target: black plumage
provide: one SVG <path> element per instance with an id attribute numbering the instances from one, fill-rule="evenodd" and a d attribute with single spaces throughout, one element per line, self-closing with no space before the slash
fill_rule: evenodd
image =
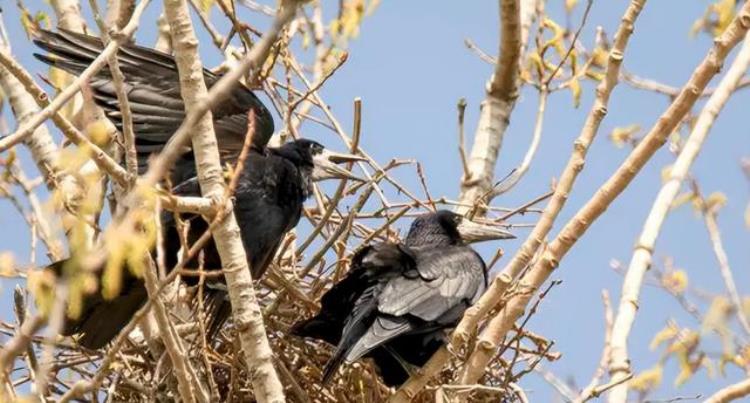
<path id="1" fill-rule="evenodd" d="M 151 49 L 126 43 L 120 47 L 117 53 L 120 69 L 125 77 L 125 88 L 130 104 L 140 171 L 146 169 L 149 155 L 161 150 L 185 118 L 184 104 L 181 96 L 179 77 L 173 56 Z M 274 131 L 273 118 L 268 110 L 252 91 L 242 84 L 237 84 L 226 99 L 216 104 L 211 110 L 220 152 L 223 162 L 235 161 L 243 146 L 248 124 L 248 111 L 253 110 L 255 118 L 254 148 L 261 150 L 265 148 Z M 40 30 L 33 43 L 50 53 L 33 55 L 40 60 L 74 75 L 80 75 L 103 51 L 103 46 L 100 38 L 64 30 L 57 32 Z M 97 72 L 88 84 L 93 91 L 94 99 L 118 129 L 122 131 L 122 116 L 109 69 L 105 66 Z M 177 184 L 195 174 L 193 155 L 188 151 L 177 163 L 173 183 Z M 204 68 L 204 79 L 209 89 L 222 77 Z"/>
<path id="2" fill-rule="evenodd" d="M 333 178 L 358 178 L 335 164 L 361 159 L 350 155 L 332 153 L 315 141 L 302 139 L 290 142 L 278 148 L 265 147 L 273 132 L 273 121 L 269 112 L 256 96 L 245 86 L 238 84 L 227 99 L 213 109 L 213 119 L 222 162 L 235 163 L 242 149 L 247 133 L 248 112 L 252 110 L 256 118 L 255 134 L 235 191 L 234 213 L 240 228 L 241 236 L 254 279 L 259 279 L 268 267 L 286 232 L 295 227 L 301 216 L 303 203 L 312 192 L 312 181 Z M 144 169 L 150 155 L 161 150 L 178 128 L 185 116 L 177 68 L 173 57 L 154 50 L 126 44 L 117 53 L 131 106 L 140 169 Z M 62 335 L 80 334 L 79 341 L 83 346 L 94 349 L 102 347 L 112 339 L 146 300 L 145 284 L 127 270 L 123 270 L 123 286 L 120 296 L 106 301 L 98 292 L 86 297 L 83 302 L 83 313 L 79 318 L 67 318 Z M 58 33 L 42 31 L 34 43 L 49 51 L 50 55 L 36 55 L 40 60 L 73 74 L 80 74 L 103 49 L 99 38 L 65 31 Z M 109 71 L 105 66 L 90 81 L 95 100 L 117 127 L 122 128 L 121 115 Z M 180 196 L 201 196 L 193 155 L 188 151 L 172 169 L 173 193 Z M 218 286 L 206 289 L 210 333 L 216 331 L 230 315 L 231 309 L 226 293 Z M 164 212 L 161 218 L 167 268 L 172 268 L 178 261 L 181 246 L 174 213 Z M 202 216 L 183 213 L 180 218 L 189 222 L 188 242 L 192 244 L 208 229 L 208 223 Z M 212 239 L 201 250 L 205 270 L 221 269 L 221 261 Z M 220 77 L 204 69 L 204 78 L 210 88 Z M 67 260 L 51 264 L 48 268 L 60 275 Z M 185 265 L 185 269 L 198 269 L 199 260 L 195 257 Z M 185 281 L 191 285 L 197 283 L 197 277 L 185 277 Z"/>
<path id="3" fill-rule="evenodd" d="M 291 334 L 319 339 L 335 345 L 336 349 L 324 371 L 324 383 L 329 380 L 343 362 L 351 362 L 362 357 L 372 357 L 387 385 L 399 385 L 407 379 L 413 366 L 422 366 L 442 344 L 445 330 L 456 325 L 463 313 L 484 291 L 487 280 L 486 267 L 480 256 L 465 243 L 472 241 L 511 238 L 511 234 L 498 229 L 473 223 L 459 215 L 448 211 L 440 211 L 419 216 L 413 223 L 404 243 L 384 243 L 367 246 L 354 254 L 349 274 L 322 297 L 320 312 L 313 318 L 294 324 Z"/>

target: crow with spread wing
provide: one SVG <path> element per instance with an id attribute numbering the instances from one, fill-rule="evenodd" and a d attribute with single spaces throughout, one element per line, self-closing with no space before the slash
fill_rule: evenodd
<path id="1" fill-rule="evenodd" d="M 512 234 L 494 227 L 475 223 L 457 214 L 444 210 L 419 216 L 412 224 L 404 243 L 383 243 L 366 246 L 353 256 L 350 271 L 344 279 L 330 289 L 321 299 L 321 312 L 310 319 L 295 324 L 290 332 L 295 335 L 319 339 L 336 346 L 334 354 L 325 368 L 323 381 L 328 382 L 343 362 L 352 362 L 362 357 L 372 357 L 385 383 L 391 386 L 400 385 L 408 378 L 414 367 L 422 366 L 443 343 L 445 330 L 455 326 L 467 308 L 479 298 L 487 284 L 486 266 L 481 257 L 466 243 L 478 241 L 513 238 Z"/>
<path id="2" fill-rule="evenodd" d="M 286 233 L 296 226 L 301 216 L 303 203 L 311 194 L 313 181 L 337 178 L 359 179 L 336 164 L 363 159 L 357 156 L 330 152 L 315 141 L 303 139 L 290 142 L 277 148 L 266 147 L 274 129 L 272 115 L 250 89 L 238 82 L 227 98 L 212 108 L 213 121 L 222 163 L 236 164 L 247 135 L 248 114 L 251 110 L 255 117 L 255 130 L 249 152 L 235 192 L 234 212 L 240 228 L 243 243 L 254 279 L 259 279 L 268 267 Z M 136 45 L 122 45 L 116 54 L 125 80 L 125 88 L 131 107 L 139 169 L 142 173 L 147 166 L 149 155 L 161 151 L 185 118 L 184 104 L 180 91 L 179 75 L 174 58 L 170 55 Z M 77 318 L 67 318 L 62 334 L 67 335 L 79 334 L 79 344 L 92 349 L 101 348 L 115 337 L 148 298 L 142 280 L 124 269 L 121 293 L 109 301 L 98 292 L 88 295 L 83 302 L 83 313 Z M 58 33 L 41 30 L 34 42 L 49 54 L 35 56 L 42 61 L 74 75 L 81 74 L 103 50 L 100 38 L 62 30 Z M 105 66 L 89 82 L 94 99 L 118 129 L 122 130 L 122 118 L 110 72 Z M 172 193 L 181 196 L 201 196 L 193 154 L 187 150 L 171 170 Z M 220 283 L 207 290 L 209 311 L 209 333 L 215 332 L 231 314 L 231 305 Z M 181 244 L 174 215 L 166 211 L 162 216 L 163 239 L 167 267 L 174 267 L 180 256 Z M 208 229 L 208 222 L 201 216 L 183 214 L 182 219 L 190 221 L 188 240 L 191 245 Z M 205 270 L 220 270 L 222 266 L 214 241 L 210 240 L 201 250 Z M 63 260 L 46 267 L 59 275 L 67 264 L 76 264 L 71 260 Z M 204 78 L 209 88 L 216 84 L 220 76 L 204 69 Z M 198 269 L 197 257 L 185 264 L 185 269 Z M 186 277 L 188 284 L 196 284 L 196 277 Z"/>

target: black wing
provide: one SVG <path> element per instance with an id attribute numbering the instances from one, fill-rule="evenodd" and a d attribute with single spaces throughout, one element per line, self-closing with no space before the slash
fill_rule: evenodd
<path id="1" fill-rule="evenodd" d="M 486 269 L 483 261 L 471 248 L 464 246 L 453 246 L 416 250 L 417 264 L 415 269 L 389 279 L 377 296 L 376 317 L 368 328 L 346 354 L 346 361 L 353 361 L 403 335 L 423 334 L 454 326 L 464 312 L 481 294 L 486 286 Z"/>
<path id="2" fill-rule="evenodd" d="M 118 60 L 125 79 L 126 89 L 130 103 L 139 158 L 139 165 L 144 166 L 150 153 L 159 152 L 181 124 L 185 116 L 184 105 L 180 92 L 179 76 L 174 58 L 170 55 L 148 48 L 132 45 L 122 45 L 117 54 Z M 248 87 L 238 83 L 227 98 L 212 109 L 214 125 L 222 158 L 226 161 L 234 161 L 241 151 L 247 131 L 248 111 L 254 110 L 256 122 L 254 145 L 260 149 L 264 148 L 273 133 L 273 120 L 268 110 Z M 65 30 L 58 33 L 42 30 L 34 42 L 43 49 L 50 51 L 49 55 L 34 54 L 39 60 L 75 75 L 80 75 L 104 49 L 99 38 Z M 103 67 L 90 81 L 97 104 L 102 107 L 118 129 L 122 131 L 122 118 L 109 68 Z M 209 89 L 221 78 L 204 68 L 204 79 Z"/>
<path id="3" fill-rule="evenodd" d="M 397 316 L 410 315 L 426 321 L 450 322 L 453 318 L 450 314 L 458 306 L 469 304 L 482 293 L 486 285 L 486 267 L 480 256 L 471 247 L 461 246 L 445 247 L 419 250 L 417 266 L 418 276 L 404 276 L 395 278 L 389 282 L 379 299 L 378 309 L 381 313 Z"/>
<path id="4" fill-rule="evenodd" d="M 352 259 L 351 269 L 345 278 L 331 288 L 321 299 L 322 307 L 320 312 L 312 318 L 298 323 L 293 326 L 291 333 L 300 336 L 320 339 L 337 346 L 336 352 L 325 369 L 324 382 L 328 380 L 343 361 L 351 348 L 367 330 L 377 315 L 377 296 L 389 278 L 413 269 L 416 262 L 410 250 L 402 245 L 390 243 L 383 243 L 366 246 L 355 254 Z"/>
<path id="5" fill-rule="evenodd" d="M 122 270 L 123 276 L 120 294 L 111 299 L 105 299 L 102 295 L 100 290 L 87 294 L 82 295 L 81 303 L 81 313 L 76 319 L 66 316 L 60 334 L 67 336 L 78 335 L 77 342 L 88 349 L 99 349 L 105 346 L 118 335 L 123 328 L 127 325 L 138 310 L 146 301 L 148 297 L 146 289 L 142 281 L 134 276 L 126 265 Z M 69 258 L 51 264 L 42 270 L 52 271 L 58 277 L 63 277 L 63 267 L 72 262 Z M 104 270 L 103 266 L 96 269 L 94 273 L 100 273 Z"/>

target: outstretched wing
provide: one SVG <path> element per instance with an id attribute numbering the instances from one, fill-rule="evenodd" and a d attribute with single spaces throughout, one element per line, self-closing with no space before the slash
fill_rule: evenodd
<path id="1" fill-rule="evenodd" d="M 148 157 L 151 153 L 160 151 L 185 119 L 184 105 L 180 92 L 179 76 L 174 58 L 167 54 L 148 48 L 132 45 L 122 45 L 117 53 L 120 68 L 125 78 L 125 87 L 130 103 L 140 164 L 144 167 Z M 247 86 L 237 84 L 226 99 L 212 108 L 214 125 L 222 157 L 226 162 L 236 159 L 242 148 L 247 131 L 248 111 L 252 109 L 255 113 L 256 125 L 254 145 L 262 149 L 273 134 L 273 120 L 268 110 Z M 42 29 L 34 42 L 43 49 L 49 51 L 48 55 L 34 54 L 39 60 L 75 75 L 80 75 L 104 49 L 99 38 L 65 30 L 56 33 Z M 117 127 L 122 131 L 122 116 L 109 69 L 104 66 L 90 81 L 95 100 Z M 204 69 L 204 78 L 209 89 L 220 77 Z"/>

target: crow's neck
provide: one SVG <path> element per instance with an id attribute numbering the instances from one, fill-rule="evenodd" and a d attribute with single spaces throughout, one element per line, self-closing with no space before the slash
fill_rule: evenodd
<path id="1" fill-rule="evenodd" d="M 313 185 L 312 174 L 313 168 L 309 166 L 299 166 L 298 168 L 302 181 L 301 186 L 302 184 L 302 195 L 305 200 L 311 196 L 313 192 Z"/>

